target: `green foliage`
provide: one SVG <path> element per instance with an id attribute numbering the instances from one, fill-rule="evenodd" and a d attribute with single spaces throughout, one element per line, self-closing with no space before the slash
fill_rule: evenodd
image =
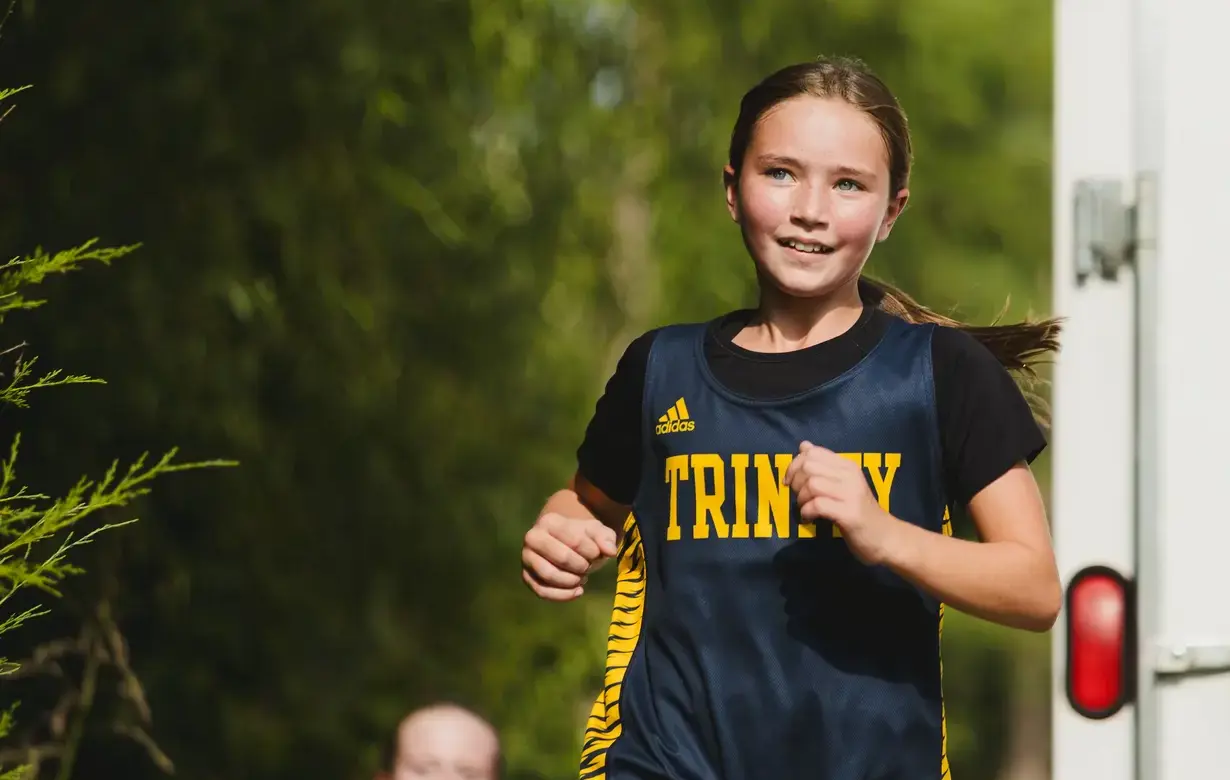
<path id="1" fill-rule="evenodd" d="M 13 598 L 29 588 L 53 597 L 61 597 L 60 586 L 67 577 L 83 572 L 68 557 L 102 533 L 135 522 L 135 518 L 126 521 L 97 524 L 85 522 L 95 514 L 128 505 L 149 492 L 149 483 L 159 476 L 190 469 L 230 464 L 224 461 L 176 462 L 174 448 L 150 465 L 145 454 L 123 469 L 114 461 L 100 480 L 81 478 L 58 499 L 32 490 L 18 480 L 16 467 L 21 434 L 14 433 L 8 457 L 0 462 L 0 608 L 5 616 L 0 621 L 0 636 L 6 636 L 46 610 L 36 605 L 12 612 Z M 35 309 L 46 301 L 27 297 L 27 288 L 44 281 L 48 276 L 73 272 L 91 260 L 105 263 L 133 252 L 134 246 L 102 248 L 95 239 L 65 250 L 48 253 L 39 248 L 32 255 L 17 257 L 0 266 L 0 322 L 11 312 Z M 0 357 L 10 359 L 8 384 L 0 387 L 0 407 L 28 408 L 28 396 L 33 390 L 72 384 L 101 383 L 91 377 L 52 370 L 34 377 L 35 357 L 24 358 L 22 344 L 0 352 Z M 36 762 L 7 768 L 0 778 L 35 777 L 39 771 Z M 10 735 L 14 730 L 16 704 L 0 714 L 0 740 Z M 71 766 L 71 744 L 59 752 L 62 774 Z M 0 657 L 0 674 L 12 675 L 22 667 Z M 0 101 L 23 90 L 0 90 Z"/>
<path id="2" fill-rule="evenodd" d="M 956 0 L 929 3 L 699 2 L 486 0 L 408 6 L 388 0 L 305 0 L 294 8 L 232 0 L 107 4 L 71 0 L 33 7 L 0 49 L 0 69 L 52 88 L 10 131 L 24 153 L 7 171 L 21 202 L 0 211 L 0 242 L 31 247 L 45 234 L 88 236 L 102 223 L 113 245 L 140 239 L 151 262 L 119 268 L 104 281 L 56 280 L 57 316 L 31 312 L 28 338 L 53 347 L 57 361 L 113 377 L 91 410 L 50 399 L 36 410 L 48 431 L 22 453 L 27 473 L 105 472 L 115 440 L 163 441 L 234 453 L 252 465 L 218 485 L 141 499 L 161 522 L 137 526 L 87 564 L 92 574 L 114 578 L 132 650 L 158 719 L 156 732 L 183 778 L 370 777 L 377 745 L 408 708 L 441 696 L 478 701 L 501 727 L 513 772 L 565 778 L 575 770 L 584 714 L 598 687 L 610 600 L 598 593 L 567 607 L 536 603 L 517 583 L 517 547 L 542 499 L 565 480 L 594 398 L 622 349 L 635 334 L 666 321 L 705 318 L 750 301 L 755 279 L 723 206 L 719 170 L 740 93 L 772 68 L 828 50 L 863 55 L 895 86 L 912 118 L 918 155 L 911 208 L 871 268 L 935 306 L 986 319 L 1014 292 L 1012 314 L 1046 308 L 1049 241 L 1049 6 L 1018 0 L 981 6 Z M 979 697 L 1013 653 L 1044 663 L 1034 646 L 954 628 L 947 642 L 973 669 L 947 664 L 956 729 L 1004 718 L 1006 697 Z M 1002 755 L 954 737 L 955 773 L 992 778 Z M 108 767 L 134 779 L 149 771 L 145 759 Z"/>
<path id="3" fill-rule="evenodd" d="M 135 518 L 126 521 L 91 525 L 84 522 L 91 516 L 109 509 L 124 507 L 149 492 L 149 483 L 159 476 L 195 468 L 229 465 L 226 461 L 175 462 L 176 450 L 167 451 L 157 462 L 148 465 L 144 454 L 122 471 L 115 461 L 100 480 L 81 478 L 59 498 L 32 491 L 17 480 L 16 465 L 21 435 L 16 433 L 7 458 L 0 462 L 0 608 L 6 611 L 0 627 L 2 637 L 47 611 L 36 605 L 10 613 L 10 601 L 24 589 L 35 589 L 57 598 L 62 580 L 83 571 L 69 560 L 69 554 L 92 542 L 99 534 L 135 522 Z M 4 298 L 0 302 L 0 316 L 14 309 L 29 309 L 43 303 L 22 297 L 21 287 L 41 281 L 47 274 L 70 272 L 88 259 L 109 259 L 126 254 L 125 250 L 92 250 L 88 244 L 51 255 L 40 252 L 2 267 L 8 272 L 0 276 Z M 31 390 L 69 384 L 94 383 L 100 381 L 82 375 L 62 375 L 57 369 L 29 380 L 36 359 L 18 356 L 13 359 L 10 384 L 0 389 L 0 403 L 25 408 Z M 0 715 L 0 740 L 13 733 L 15 706 Z M 37 777 L 38 762 L 9 769 L 2 777 Z M 71 767 L 73 748 L 71 741 L 57 754 L 61 767 Z M 22 667 L 0 657 L 0 673 L 10 675 Z"/>
<path id="4" fill-rule="evenodd" d="M 113 260 L 135 251 L 139 245 L 119 247 L 96 247 L 97 239 L 92 239 L 81 245 L 49 254 L 40 247 L 32 255 L 14 258 L 0 266 L 0 323 L 10 312 L 37 308 L 47 301 L 40 299 L 27 299 L 22 293 L 22 288 L 38 284 L 50 275 L 67 273 L 76 270 L 86 262 L 93 261 L 109 264 Z"/>
<path id="5" fill-rule="evenodd" d="M 0 547 L 0 607 L 6 605 L 12 596 L 24 587 L 33 587 L 59 597 L 56 587 L 63 578 L 81 571 L 67 562 L 67 552 L 90 542 L 97 534 L 135 521 L 98 526 L 75 539 L 71 530 L 89 516 L 106 509 L 125 506 L 150 491 L 147 484 L 158 476 L 190 469 L 234 464 L 220 460 L 191 463 L 174 463 L 175 450 L 165 453 L 154 465 L 146 466 L 144 455 L 130 465 L 122 476 L 118 476 L 118 463 L 114 463 L 102 479 L 96 482 L 82 477 L 63 497 L 52 499 L 46 495 L 30 493 L 26 487 L 14 487 L 15 467 L 20 436 L 16 436 L 9 457 L 0 466 L 0 538 L 7 540 Z M 27 612 L 6 618 L 0 625 L 0 634 L 19 625 L 31 614 Z M 31 560 L 29 553 L 41 544 L 51 540 L 59 540 L 41 560 Z"/>

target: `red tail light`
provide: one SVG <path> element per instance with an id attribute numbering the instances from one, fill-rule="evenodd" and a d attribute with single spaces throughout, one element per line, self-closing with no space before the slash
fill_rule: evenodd
<path id="1" fill-rule="evenodd" d="M 1088 567 L 1075 574 L 1068 586 L 1066 616 L 1067 638 L 1066 678 L 1067 696 L 1074 710 L 1087 718 L 1098 719 L 1110 717 L 1131 700 L 1135 677 L 1134 658 L 1134 619 L 1130 582 L 1117 572 L 1105 567 Z"/>

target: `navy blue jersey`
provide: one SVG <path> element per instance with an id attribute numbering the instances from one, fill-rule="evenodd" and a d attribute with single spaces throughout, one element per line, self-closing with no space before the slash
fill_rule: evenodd
<path id="1" fill-rule="evenodd" d="M 588 721 L 580 777 L 614 780 L 948 780 L 940 661 L 941 604 L 890 571 L 857 562 L 832 524 L 803 522 L 783 475 L 803 439 L 859 462 L 880 505 L 900 519 L 939 533 L 949 533 L 931 365 L 931 325 L 911 325 L 894 318 L 881 341 L 861 362 L 832 381 L 797 396 L 770 401 L 741 397 L 716 382 L 703 356 L 704 325 L 673 326 L 659 331 L 650 353 L 644 391 L 643 472 L 624 536 L 609 640 L 605 684 Z"/>

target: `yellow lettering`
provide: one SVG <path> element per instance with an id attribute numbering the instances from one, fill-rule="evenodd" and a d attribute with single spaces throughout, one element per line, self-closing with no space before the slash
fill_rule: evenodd
<path id="1" fill-rule="evenodd" d="M 863 464 L 869 471 L 878 502 L 882 509 L 886 512 L 890 511 L 890 495 L 895 474 L 901 463 L 901 455 L 897 453 L 883 453 L 883 463 L 886 473 L 881 473 L 882 458 L 880 453 L 866 453 L 863 460 Z"/>
<path id="2" fill-rule="evenodd" d="M 718 538 L 728 538 L 729 528 L 722 515 L 721 509 L 725 495 L 725 465 L 719 454 L 693 454 L 691 459 L 694 476 L 695 500 L 695 523 L 693 531 L 693 539 L 705 539 L 709 537 L 709 530 L 708 518 L 712 519 Z M 713 492 L 706 492 L 705 470 L 713 471 Z"/>
<path id="3" fill-rule="evenodd" d="M 791 535 L 791 491 L 783 479 L 793 459 L 793 454 L 730 454 L 729 461 L 733 482 L 733 522 L 728 523 L 723 511 L 727 499 L 726 462 L 719 453 L 700 454 L 668 456 L 665 461 L 665 480 L 670 486 L 670 502 L 666 541 L 677 541 L 683 537 L 679 517 L 679 483 L 691 479 L 693 483 L 695 511 L 691 539 L 709 539 L 712 532 L 718 539 L 774 538 L 788 539 Z M 890 511 L 892 486 L 901 463 L 901 453 L 847 453 L 837 454 L 869 472 L 871 487 L 878 503 L 885 512 Z M 747 497 L 749 468 L 755 471 L 758 501 L 755 521 L 749 525 Z M 814 538 L 817 534 L 817 523 L 800 519 L 797 526 L 797 538 Z M 840 529 L 832 523 L 832 537 L 841 538 Z"/>
<path id="4" fill-rule="evenodd" d="M 731 528 L 731 538 L 749 538 L 750 527 L 747 520 L 746 479 L 747 470 L 749 465 L 749 456 L 745 454 L 731 454 L 731 464 L 734 474 L 734 494 L 735 520 Z"/>
<path id="5" fill-rule="evenodd" d="M 669 521 L 666 535 L 667 541 L 678 541 L 681 537 L 681 531 L 678 520 L 678 482 L 688 479 L 688 461 L 689 455 L 681 455 L 667 456 L 665 463 L 665 481 L 670 484 L 670 494 Z"/>
<path id="6" fill-rule="evenodd" d="M 790 492 L 784 481 L 784 476 L 793 458 L 792 454 L 776 454 L 772 465 L 767 454 L 755 454 L 754 459 L 754 467 L 757 474 L 758 490 L 758 508 L 755 530 L 755 538 L 770 538 L 775 530 L 778 538 L 789 538 L 790 500 Z M 805 525 L 811 525 L 810 535 L 814 537 L 815 529 L 813 524 L 800 524 L 799 536 L 807 536 Z"/>

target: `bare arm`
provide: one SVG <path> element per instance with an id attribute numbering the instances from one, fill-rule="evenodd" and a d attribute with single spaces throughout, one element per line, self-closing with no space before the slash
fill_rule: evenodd
<path id="1" fill-rule="evenodd" d="M 982 542 L 946 537 L 898 520 L 892 543 L 886 546 L 885 565 L 943 602 L 969 614 L 1003 625 L 1040 632 L 1051 629 L 1061 607 L 1062 591 L 1056 567 L 1043 502 L 1031 471 L 1020 463 L 974 496 L 968 507 Z"/>
<path id="2" fill-rule="evenodd" d="M 568 487 L 555 493 L 549 497 L 539 516 L 552 513 L 571 518 L 584 519 L 596 519 L 615 532 L 621 543 L 625 522 L 632 508 L 609 499 L 601 490 L 590 483 L 578 473 L 571 478 Z"/>
<path id="3" fill-rule="evenodd" d="M 618 554 L 624 522 L 630 509 L 613 501 L 578 474 L 572 479 L 569 487 L 550 496 L 535 522 L 526 535 L 522 551 L 522 580 L 541 598 L 553 601 L 569 601 L 582 595 L 587 576 L 605 560 Z"/>

